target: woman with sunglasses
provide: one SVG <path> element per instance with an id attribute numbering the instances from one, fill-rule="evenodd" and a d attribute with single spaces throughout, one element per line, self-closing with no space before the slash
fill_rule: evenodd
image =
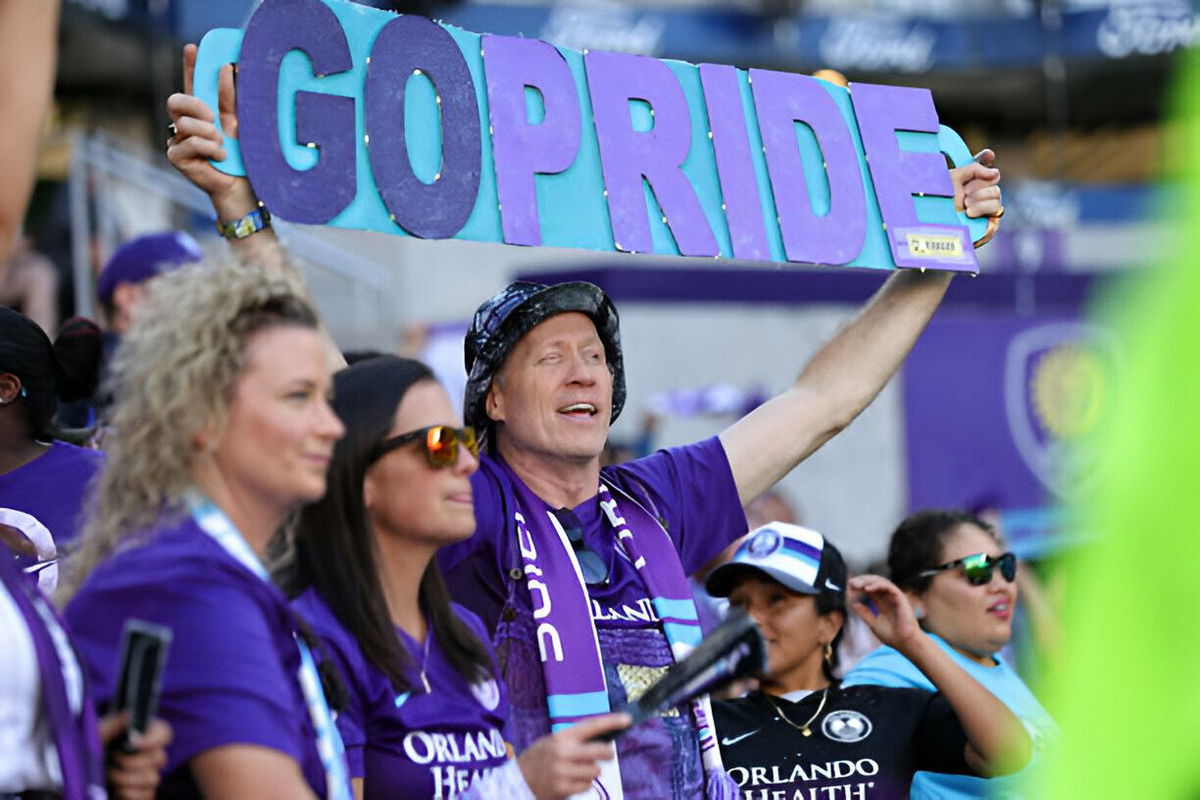
<path id="1" fill-rule="evenodd" d="M 629 724 L 626 715 L 610 715 L 540 739 L 513 762 L 502 733 L 508 717 L 507 701 L 481 620 L 450 600 L 433 557 L 441 546 L 467 539 L 476 529 L 470 476 L 478 467 L 475 431 L 463 428 L 447 394 L 426 366 L 414 360 L 385 356 L 355 364 L 334 376 L 334 407 L 346 426 L 346 434 L 333 451 L 326 497 L 302 511 L 292 548 L 277 573 L 294 606 L 311 623 L 342 680 L 348 697 L 336 721 L 345 743 L 355 794 L 360 798 L 447 798 L 466 796 L 495 798 L 560 798 L 585 790 L 599 772 L 595 761 L 612 756 L 611 745 L 590 743 L 592 736 Z"/>
<path id="2" fill-rule="evenodd" d="M 1031 736 L 1036 752 L 1055 727 L 1048 714 L 1016 672 L 997 654 L 1012 637 L 1012 621 L 1017 599 L 1017 564 L 1014 554 L 1004 552 L 991 526 L 974 515 L 950 510 L 926 510 L 908 516 L 896 529 L 889 544 L 888 567 L 893 581 L 903 589 L 924 631 L 962 668 L 1004 703 L 1021 721 Z M 1019 774 L 988 779 L 924 771 L 916 774 L 912 787 L 913 798 L 984 798 L 1003 791 L 1005 797 L 1019 798 L 1026 775 Z M 905 655 L 886 645 L 870 653 L 846 675 L 845 685 L 873 684 L 896 687 L 931 688 L 928 680 Z"/>
<path id="3" fill-rule="evenodd" d="M 787 523 L 769 523 L 752 532 L 730 561 L 712 572 L 705 585 L 713 596 L 728 596 L 731 606 L 745 609 L 757 623 L 767 648 L 767 668 L 759 689 L 742 698 L 714 703 L 714 715 L 724 763 L 746 798 L 857 798 L 879 800 L 907 798 L 913 773 L 919 769 L 936 769 L 966 774 L 990 774 L 1021 768 L 1029 746 L 1017 719 L 922 632 L 901 591 L 881 576 L 866 575 L 848 579 L 845 564 L 836 547 L 817 532 Z M 847 615 L 847 593 L 855 613 L 884 641 L 911 657 L 929 679 L 929 690 L 841 686 L 834 676 L 835 653 Z"/>

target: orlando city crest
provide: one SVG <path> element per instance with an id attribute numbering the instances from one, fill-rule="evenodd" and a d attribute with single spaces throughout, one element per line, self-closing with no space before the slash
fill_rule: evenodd
<path id="1" fill-rule="evenodd" d="M 1100 454 L 1090 444 L 1091 436 L 1111 410 L 1119 358 L 1114 334 L 1090 323 L 1055 322 L 1028 328 L 1014 336 L 1009 345 L 1005 370 L 1005 407 L 1014 446 L 1035 476 L 1052 492 L 1066 499 L 1085 487 L 1096 473 Z"/>

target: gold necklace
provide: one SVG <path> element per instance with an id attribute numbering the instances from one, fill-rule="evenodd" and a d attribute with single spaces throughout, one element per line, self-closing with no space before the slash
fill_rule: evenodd
<path id="1" fill-rule="evenodd" d="M 827 685 L 822 691 L 821 700 L 815 713 L 802 725 L 798 725 L 787 717 L 781 708 L 772 700 L 771 696 L 763 691 L 763 696 L 768 703 L 787 724 L 800 731 L 803 736 L 810 737 L 812 733 L 809 726 L 818 718 L 822 711 L 826 702 L 829 686 Z"/>

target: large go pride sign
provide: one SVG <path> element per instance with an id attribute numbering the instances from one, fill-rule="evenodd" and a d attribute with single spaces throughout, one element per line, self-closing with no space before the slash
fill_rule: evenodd
<path id="1" fill-rule="evenodd" d="M 263 0 L 242 30 L 211 30 L 200 46 L 195 83 L 197 95 L 216 108 L 218 69 L 229 61 L 238 63 L 239 140 L 226 139 L 227 160 L 217 166 L 233 174 L 246 174 L 274 215 L 293 221 L 417 236 L 632 252 L 877 268 L 914 267 L 978 271 L 971 240 L 981 236 L 986 222 L 955 213 L 945 157 L 960 165 L 971 159 L 962 138 L 939 123 L 929 90 L 864 84 L 843 88 L 799 74 L 710 64 L 697 65 L 618 53 L 566 50 L 538 40 L 478 34 L 339 0 Z"/>

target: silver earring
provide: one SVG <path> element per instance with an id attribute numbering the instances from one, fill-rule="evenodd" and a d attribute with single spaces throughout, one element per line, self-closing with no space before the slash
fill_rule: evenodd
<path id="1" fill-rule="evenodd" d="M 924 607 L 918 607 L 914 609 L 914 615 L 916 619 L 921 620 L 925 618 L 926 613 Z"/>

